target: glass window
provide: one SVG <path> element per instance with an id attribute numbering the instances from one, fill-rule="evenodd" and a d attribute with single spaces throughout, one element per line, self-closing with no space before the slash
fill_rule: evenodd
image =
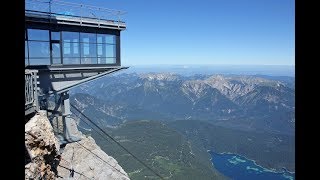
<path id="1" fill-rule="evenodd" d="M 92 33 L 80 33 L 80 42 L 94 43 L 98 43 L 96 41 L 96 34 Z"/>
<path id="2" fill-rule="evenodd" d="M 97 49 L 96 44 L 88 43 L 81 43 L 81 57 L 97 57 L 97 51 L 96 51 Z"/>
<path id="3" fill-rule="evenodd" d="M 69 44 L 70 40 L 65 40 L 63 43 L 63 55 L 65 56 L 66 55 L 70 55 L 71 53 L 71 49 L 70 46 L 71 48 L 71 44 L 70 42 Z"/>
<path id="4" fill-rule="evenodd" d="M 97 43 L 105 43 L 112 44 L 116 44 L 116 37 L 115 35 L 103 34 L 97 34 Z"/>
<path id="5" fill-rule="evenodd" d="M 114 35 L 107 35 L 106 38 L 106 43 L 112 44 L 116 44 L 116 36 Z"/>
<path id="6" fill-rule="evenodd" d="M 79 44 L 77 43 L 70 43 L 64 42 L 63 45 L 64 49 L 63 47 L 63 57 L 80 57 L 79 48 Z"/>
<path id="7" fill-rule="evenodd" d="M 29 64 L 28 59 L 28 41 L 26 41 L 27 39 L 27 32 L 25 29 L 25 65 L 27 66 Z"/>
<path id="8" fill-rule="evenodd" d="M 63 32 L 63 56 L 66 57 L 76 57 L 80 58 L 79 47 L 79 39 L 76 37 L 79 37 L 79 33 L 69 32 Z"/>
<path id="9" fill-rule="evenodd" d="M 79 52 L 79 44 L 78 39 L 74 39 L 72 45 L 73 49 L 73 53 L 76 54 L 80 53 Z"/>
<path id="10" fill-rule="evenodd" d="M 80 64 L 80 57 L 78 58 L 65 58 L 64 56 L 63 60 L 63 64 Z"/>
<path id="11" fill-rule="evenodd" d="M 84 48 L 82 56 L 83 55 L 84 57 L 84 55 L 88 55 L 89 57 L 89 43 L 83 43 L 83 48 Z"/>
<path id="12" fill-rule="evenodd" d="M 28 58 L 28 43 L 29 42 L 25 41 L 25 58 Z"/>
<path id="13" fill-rule="evenodd" d="M 52 58 L 53 64 L 61 64 L 61 58 Z"/>
<path id="14" fill-rule="evenodd" d="M 106 45 L 106 57 L 116 57 L 116 46 L 114 45 Z"/>
<path id="15" fill-rule="evenodd" d="M 60 40 L 60 32 L 51 32 L 51 40 Z"/>
<path id="16" fill-rule="evenodd" d="M 49 42 L 40 42 L 30 41 L 28 42 L 29 48 L 29 57 L 31 58 L 48 57 L 49 59 L 50 55 L 49 46 Z"/>
<path id="17" fill-rule="evenodd" d="M 45 41 L 49 41 L 49 31 L 47 30 L 32 29 L 28 29 L 28 40 L 36 40 Z"/>
<path id="18" fill-rule="evenodd" d="M 98 64 L 106 64 L 106 58 L 104 57 L 98 57 Z"/>
<path id="19" fill-rule="evenodd" d="M 116 47 L 115 45 L 103 44 L 97 44 L 98 47 L 97 48 L 98 57 L 116 57 Z"/>
<path id="20" fill-rule="evenodd" d="M 58 43 L 52 43 L 52 57 L 55 58 L 60 58 L 61 57 L 60 54 L 60 44 Z"/>
<path id="21" fill-rule="evenodd" d="M 83 37 L 82 42 L 87 43 L 89 43 L 89 38 L 84 38 Z"/>
<path id="22" fill-rule="evenodd" d="M 105 48 L 106 44 L 97 44 L 97 51 L 98 57 L 106 57 L 106 53 Z"/>
<path id="23" fill-rule="evenodd" d="M 97 43 L 103 43 L 103 37 L 99 37 L 98 35 L 97 39 Z"/>
<path id="24" fill-rule="evenodd" d="M 82 57 L 81 60 L 81 64 L 97 64 L 97 57 Z"/>
<path id="25" fill-rule="evenodd" d="M 29 58 L 30 64 L 31 65 L 50 65 L 50 58 Z"/>
<path id="26" fill-rule="evenodd" d="M 101 57 L 98 57 L 98 64 L 115 64 L 116 62 L 116 58 Z"/>
<path id="27" fill-rule="evenodd" d="M 65 41 L 71 42 L 72 41 L 76 40 L 78 43 L 79 39 L 79 32 L 69 32 L 63 31 L 62 34 L 62 40 Z"/>

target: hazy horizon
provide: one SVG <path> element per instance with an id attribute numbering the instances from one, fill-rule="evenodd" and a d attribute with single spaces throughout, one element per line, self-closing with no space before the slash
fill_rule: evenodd
<path id="1" fill-rule="evenodd" d="M 121 73 L 131 73 L 135 72 L 140 73 L 146 73 L 151 72 L 160 73 L 165 72 L 163 73 L 169 72 L 186 75 L 203 74 L 227 74 L 232 75 L 230 74 L 239 75 L 256 75 L 279 76 L 284 76 L 295 77 L 295 65 L 221 65 L 215 65 L 209 64 L 205 65 L 201 64 L 174 64 L 176 65 L 168 64 L 158 64 L 150 65 L 137 65 L 127 66 L 130 68 L 125 70 L 121 71 Z"/>

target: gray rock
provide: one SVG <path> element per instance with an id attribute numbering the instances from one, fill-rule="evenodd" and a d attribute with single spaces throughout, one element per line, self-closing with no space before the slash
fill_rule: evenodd
<path id="1" fill-rule="evenodd" d="M 130 180 L 127 174 L 117 162 L 115 159 L 110 156 L 108 156 L 105 152 L 101 150 L 99 146 L 97 145 L 92 137 L 85 137 L 84 135 L 82 140 L 76 143 L 67 144 L 61 156 L 60 166 L 58 168 L 58 175 L 64 178 L 68 178 L 70 175 L 70 171 L 62 167 L 65 167 L 70 169 L 72 168 L 79 173 L 74 173 L 73 179 L 89 179 L 87 178 L 99 179 Z"/>
<path id="2" fill-rule="evenodd" d="M 25 179 L 55 179 L 55 175 L 54 171 L 56 164 L 56 159 L 59 149 L 59 144 L 55 136 L 54 137 L 53 129 L 49 121 L 46 116 L 46 111 L 41 111 L 30 119 L 25 125 L 25 146 L 29 156 L 32 161 L 25 165 Z"/>
<path id="3" fill-rule="evenodd" d="M 115 159 L 108 155 L 97 145 L 92 137 L 87 137 L 78 132 L 83 138 L 81 141 L 74 143 L 67 144 L 61 152 L 60 145 L 56 137 L 55 137 L 53 128 L 48 119 L 45 111 L 41 111 L 30 119 L 25 125 L 25 146 L 31 161 L 25 165 L 25 179 L 45 179 L 49 180 L 54 179 L 91 179 L 129 180 L 127 173 L 122 168 Z M 67 169 L 74 169 L 75 172 L 73 177 L 70 177 L 70 171 Z M 73 122 L 76 130 L 76 122 Z"/>

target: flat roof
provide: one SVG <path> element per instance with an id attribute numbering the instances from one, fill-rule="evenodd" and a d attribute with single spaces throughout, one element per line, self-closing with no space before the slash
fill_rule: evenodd
<path id="1" fill-rule="evenodd" d="M 45 23 L 62 24 L 78 26 L 83 26 L 101 28 L 113 29 L 124 30 L 126 29 L 126 25 L 125 23 L 121 21 L 109 20 L 93 18 L 83 17 L 74 16 L 70 15 L 66 15 L 50 14 L 46 12 L 42 12 L 38 11 L 39 12 L 32 11 L 34 12 L 26 11 L 25 14 L 25 21 L 36 22 Z"/>
<path id="2" fill-rule="evenodd" d="M 56 24 L 60 24 L 78 26 L 83 26 L 99 28 L 113 29 L 122 30 L 126 29 L 126 25 L 124 21 L 121 20 L 121 16 L 126 12 L 110 9 L 88 5 L 66 2 L 58 0 L 45 1 L 39 0 L 26 0 L 25 17 L 25 21 L 28 22 L 49 23 Z"/>

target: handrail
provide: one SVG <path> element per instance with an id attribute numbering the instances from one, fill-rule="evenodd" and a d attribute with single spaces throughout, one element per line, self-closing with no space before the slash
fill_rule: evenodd
<path id="1" fill-rule="evenodd" d="M 74 3 L 61 1 L 59 0 L 26 0 L 26 4 L 25 9 L 26 12 L 39 11 L 41 8 L 42 13 L 47 13 L 50 17 L 56 15 L 74 17 L 86 18 L 97 19 L 98 21 L 103 20 L 108 20 L 118 24 L 118 27 L 121 23 L 125 23 L 124 22 L 120 20 L 122 15 L 126 14 L 126 12 L 117 10 L 100 7 L 89 5 Z"/>
<path id="2" fill-rule="evenodd" d="M 37 88 L 37 70 L 31 70 L 25 69 L 25 109 L 26 111 L 32 108 L 36 111 L 40 110 L 39 109 L 38 97 Z"/>
<path id="3" fill-rule="evenodd" d="M 60 13 L 50 13 L 45 11 L 31 10 L 25 10 L 27 16 L 28 13 L 31 14 L 37 15 L 35 14 L 42 15 L 48 15 L 48 17 L 50 17 L 54 15 L 61 16 L 70 17 L 81 18 L 92 19 L 97 20 L 97 19 L 101 21 L 107 21 L 115 23 L 117 22 L 122 23 L 126 23 L 124 22 L 119 20 L 103 19 L 99 18 L 87 17 L 83 17 L 75 15 L 64 14 Z"/>

